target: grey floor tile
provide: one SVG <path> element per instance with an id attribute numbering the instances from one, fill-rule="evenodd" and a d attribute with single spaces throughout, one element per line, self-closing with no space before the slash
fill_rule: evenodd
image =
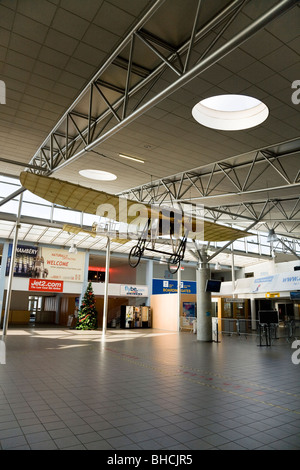
<path id="1" fill-rule="evenodd" d="M 76 445 L 81 445 L 81 442 L 73 435 L 69 436 L 63 437 L 56 439 L 54 439 L 54 441 L 59 449 L 65 449 L 71 447 L 78 446 Z"/>
<path id="2" fill-rule="evenodd" d="M 57 338 L 54 330 L 51 337 L 38 337 L 35 331 L 28 329 L 26 335 L 9 333 L 7 340 L 9 375 L 0 366 L 0 446 L 4 449 L 119 450 L 164 450 L 199 450 L 300 449 L 300 426 L 299 374 L 290 360 L 290 345 L 281 344 L 279 349 L 262 350 L 249 340 L 242 342 L 236 337 L 225 338 L 217 345 L 197 343 L 192 335 L 182 333 L 177 335 L 165 333 L 160 336 L 134 331 L 134 338 L 130 341 L 111 341 L 104 352 L 99 350 L 99 343 L 85 339 L 87 348 L 61 348 L 62 344 L 78 346 L 78 339 L 72 331 L 66 329 L 66 339 L 62 332 Z M 34 351 L 29 348 L 28 333 L 34 335 Z M 52 366 L 45 370 L 46 363 Z"/>
<path id="3" fill-rule="evenodd" d="M 17 436 L 1 439 L 1 446 L 3 450 L 12 450 L 22 446 L 22 447 L 26 446 L 25 447 L 29 446 L 24 436 L 22 435 L 18 435 L 20 436 Z"/>
<path id="4" fill-rule="evenodd" d="M 235 442 L 243 447 L 244 447 L 249 450 L 254 450 L 259 448 L 260 446 L 261 448 L 261 443 L 255 439 L 254 439 L 250 437 L 243 437 L 245 438 L 237 439 Z"/>

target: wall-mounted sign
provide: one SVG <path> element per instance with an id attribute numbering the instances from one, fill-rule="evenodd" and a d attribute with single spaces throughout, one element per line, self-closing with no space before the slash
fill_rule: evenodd
<path id="1" fill-rule="evenodd" d="M 19 277 L 28 277 L 32 278 L 57 280 L 83 282 L 84 276 L 85 252 L 71 253 L 67 250 L 54 247 L 50 248 L 46 247 L 39 247 L 27 245 L 17 245 L 14 269 L 14 276 Z M 9 247 L 6 271 L 7 276 L 9 273 L 12 251 L 12 243 Z"/>
<path id="2" fill-rule="evenodd" d="M 153 295 L 162 294 L 166 294 L 177 293 L 177 280 L 154 279 L 153 278 L 152 289 L 152 293 Z M 181 294 L 196 294 L 196 281 L 181 281 Z"/>
<path id="3" fill-rule="evenodd" d="M 295 291 L 297 292 L 290 292 L 290 299 L 293 300 L 300 300 L 300 291 Z"/>
<path id="4" fill-rule="evenodd" d="M 148 288 L 147 286 L 129 285 L 121 285 L 120 288 L 120 293 L 122 296 L 141 297 L 148 297 Z"/>
<path id="5" fill-rule="evenodd" d="M 59 280 L 33 279 L 29 279 L 29 286 L 28 290 L 30 291 L 47 292 L 63 292 L 63 281 Z"/>
<path id="6" fill-rule="evenodd" d="M 262 293 L 260 292 L 266 293 L 275 292 L 277 293 L 283 291 L 291 291 L 300 289 L 300 275 L 292 273 L 293 274 L 287 273 L 278 273 L 276 274 L 267 276 L 259 278 L 255 278 L 253 282 L 252 292 L 255 293 Z"/>
<path id="7" fill-rule="evenodd" d="M 66 281 L 71 281 L 82 282 L 84 279 L 84 275 L 85 253 L 83 252 L 71 253 L 67 250 L 62 249 L 41 247 L 41 258 L 43 261 L 43 266 L 44 272 L 47 272 L 47 277 L 51 279 L 58 279 Z"/>
<path id="8" fill-rule="evenodd" d="M 17 245 L 15 257 L 14 276 L 23 277 L 33 277 L 33 271 L 34 261 L 37 256 L 38 252 L 38 248 L 36 246 L 24 245 Z M 6 268 L 6 276 L 10 275 L 9 274 L 10 266 L 12 254 L 12 249 L 13 245 L 9 244 L 7 261 Z"/>

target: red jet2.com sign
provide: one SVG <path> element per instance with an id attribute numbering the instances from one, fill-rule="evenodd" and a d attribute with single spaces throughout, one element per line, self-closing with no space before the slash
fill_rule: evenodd
<path id="1" fill-rule="evenodd" d="M 29 280 L 29 291 L 50 292 L 63 292 L 63 281 L 50 280 L 30 279 Z"/>

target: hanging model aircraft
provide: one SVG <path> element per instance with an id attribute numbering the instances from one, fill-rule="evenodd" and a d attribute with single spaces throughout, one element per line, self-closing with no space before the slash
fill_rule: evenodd
<path id="1" fill-rule="evenodd" d="M 137 240 L 136 244 L 131 249 L 129 253 L 129 264 L 135 268 L 146 250 L 159 253 L 168 256 L 168 268 L 173 274 L 177 271 L 183 259 L 188 238 L 208 242 L 232 241 L 250 235 L 244 231 L 210 222 L 175 208 L 158 206 L 140 203 L 108 193 L 65 181 L 24 171 L 20 175 L 20 181 L 23 187 L 38 196 L 52 203 L 71 209 L 101 217 L 113 223 L 117 222 L 126 227 L 126 231 L 112 230 L 110 224 L 103 228 L 102 234 L 110 236 L 112 240 L 121 243 L 126 243 L 131 240 Z M 97 232 L 97 223 L 93 223 L 90 231 L 75 225 L 67 224 L 62 228 L 66 231 L 74 233 L 84 232 L 95 238 Z M 172 253 L 156 249 L 155 243 L 168 238 L 172 247 Z"/>

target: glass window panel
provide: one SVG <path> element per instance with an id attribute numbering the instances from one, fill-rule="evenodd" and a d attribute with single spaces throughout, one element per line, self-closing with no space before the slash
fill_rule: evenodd
<path id="1" fill-rule="evenodd" d="M 261 253 L 266 255 L 270 255 L 270 246 L 262 245 L 261 246 Z"/>
<path id="2" fill-rule="evenodd" d="M 255 253 L 259 253 L 259 248 L 258 244 L 251 243 L 247 243 L 248 252 Z"/>
<path id="3" fill-rule="evenodd" d="M 35 217 L 49 220 L 51 216 L 51 207 L 49 206 L 44 206 L 33 204 L 27 202 L 23 202 L 22 207 L 22 215 L 25 216 Z"/>
<path id="4" fill-rule="evenodd" d="M 243 241 L 235 241 L 233 244 L 234 249 L 237 250 L 241 251 L 245 251 L 245 242 Z"/>
<path id="5" fill-rule="evenodd" d="M 247 237 L 247 242 L 254 243 L 258 243 L 258 239 L 257 235 L 252 235 Z"/>
<path id="6" fill-rule="evenodd" d="M 19 187 L 19 186 L 10 185 L 8 184 L 0 183 L 0 194 L 1 198 L 4 198 L 10 195 L 16 191 Z"/>
<path id="7" fill-rule="evenodd" d="M 88 226 L 93 226 L 91 225 L 95 222 L 98 222 L 99 217 L 95 215 L 89 214 L 85 214 L 84 212 L 83 217 L 83 225 Z"/>
<path id="8" fill-rule="evenodd" d="M 12 200 L 10 201 L 9 201 L 2 206 L 1 207 L 1 212 L 17 215 L 18 211 L 19 203 L 19 201 Z"/>
<path id="9" fill-rule="evenodd" d="M 16 185 L 20 187 L 21 186 L 20 182 L 18 178 L 9 177 L 7 176 L 1 175 L 0 177 L 0 181 L 3 182 L 10 183 L 14 185 Z"/>
<path id="10" fill-rule="evenodd" d="M 53 219 L 53 220 L 67 222 L 75 224 L 80 224 L 81 214 L 80 212 L 77 212 L 70 210 L 58 208 L 54 208 Z"/>
<path id="11" fill-rule="evenodd" d="M 46 200 L 39 197 L 28 191 L 25 191 L 23 194 L 23 201 L 31 202 L 34 203 L 41 204 L 45 206 L 51 206 L 52 204 L 52 203 Z"/>
<path id="12" fill-rule="evenodd" d="M 260 241 L 261 243 L 266 245 L 268 243 L 267 240 L 267 235 L 261 234 L 260 235 Z"/>

